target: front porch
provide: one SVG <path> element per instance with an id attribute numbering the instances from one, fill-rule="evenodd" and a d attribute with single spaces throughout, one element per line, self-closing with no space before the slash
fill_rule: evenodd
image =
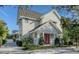
<path id="1" fill-rule="evenodd" d="M 49 22 L 45 22 L 47 23 L 44 23 L 36 27 L 30 31 L 32 37 L 35 45 L 39 45 L 40 41 L 41 38 L 42 40 L 44 45 L 51 45 L 49 46 L 54 45 L 54 41 L 56 37 L 58 37 L 60 32 L 59 29 L 56 28 L 55 24 L 50 25 L 52 24 Z"/>
<path id="2" fill-rule="evenodd" d="M 33 39 L 34 45 L 40 45 L 40 39 L 42 44 L 43 43 L 42 45 L 46 46 L 50 46 L 54 45 L 54 41 L 56 36 L 54 34 L 50 33 L 43 33 L 45 32 L 41 33 L 34 32 L 31 34 Z"/>

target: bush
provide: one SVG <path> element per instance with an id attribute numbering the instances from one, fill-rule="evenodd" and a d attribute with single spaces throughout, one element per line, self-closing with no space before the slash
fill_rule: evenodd
<path id="1" fill-rule="evenodd" d="M 13 42 L 16 42 L 16 39 L 13 39 Z"/>
<path id="2" fill-rule="evenodd" d="M 2 44 L 3 46 L 6 42 L 6 40 L 2 40 Z"/>
<path id="3" fill-rule="evenodd" d="M 24 38 L 22 41 L 23 44 L 21 45 L 25 48 L 23 49 L 31 49 L 32 45 L 33 47 L 33 42 L 32 38 L 28 37 L 29 38 Z"/>
<path id="4" fill-rule="evenodd" d="M 64 42 L 64 45 L 68 45 L 68 42 Z"/>
<path id="5" fill-rule="evenodd" d="M 22 46 L 22 41 L 21 40 L 17 40 L 16 43 L 18 46 Z"/>
<path id="6" fill-rule="evenodd" d="M 63 29 L 63 36 L 64 44 L 67 45 L 68 45 L 69 40 L 70 42 L 69 30 L 65 29 Z"/>
<path id="7" fill-rule="evenodd" d="M 24 50 L 29 50 L 27 49 L 33 50 L 37 48 L 37 46 L 33 45 L 25 45 L 23 49 Z"/>
<path id="8" fill-rule="evenodd" d="M 73 43 L 74 42 L 70 41 L 69 40 L 68 45 L 73 45 Z"/>
<path id="9" fill-rule="evenodd" d="M 43 45 L 44 43 L 43 37 L 40 37 L 39 40 L 39 45 Z"/>
<path id="10" fill-rule="evenodd" d="M 0 47 L 2 44 L 2 39 L 0 37 Z"/>
<path id="11" fill-rule="evenodd" d="M 55 38 L 54 44 L 55 46 L 59 46 L 60 44 L 60 39 L 59 38 Z"/>

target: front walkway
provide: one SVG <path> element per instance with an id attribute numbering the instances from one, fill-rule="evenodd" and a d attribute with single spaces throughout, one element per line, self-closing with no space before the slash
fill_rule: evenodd
<path id="1" fill-rule="evenodd" d="M 7 40 L 7 43 L 3 46 L 0 48 L 0 54 L 78 54 L 79 52 L 79 48 L 76 49 L 75 47 L 70 47 L 56 48 L 45 49 L 33 50 L 22 50 L 22 48 L 17 46 L 16 43 L 15 43 L 11 40 Z"/>

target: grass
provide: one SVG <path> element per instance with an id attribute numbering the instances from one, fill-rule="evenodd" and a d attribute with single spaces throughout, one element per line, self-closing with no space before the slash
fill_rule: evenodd
<path id="1" fill-rule="evenodd" d="M 23 50 L 34 50 L 39 49 L 43 49 L 54 48 L 51 46 L 46 46 L 40 45 L 38 46 L 32 46 L 29 48 L 24 47 Z"/>
<path id="2" fill-rule="evenodd" d="M 30 47 L 29 45 L 27 49 L 27 47 L 23 47 L 22 51 L 23 50 L 32 50 L 43 49 L 55 48 L 59 48 L 66 47 L 70 47 L 68 45 L 60 46 L 50 46 L 38 45 L 40 46 L 31 45 Z"/>

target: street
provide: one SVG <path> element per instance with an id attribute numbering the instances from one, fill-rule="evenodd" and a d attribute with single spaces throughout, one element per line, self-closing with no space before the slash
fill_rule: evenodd
<path id="1" fill-rule="evenodd" d="M 56 48 L 43 49 L 35 50 L 22 50 L 22 47 L 18 47 L 15 42 L 12 41 L 14 40 L 7 40 L 7 43 L 0 48 L 0 54 L 78 54 L 79 52 L 79 48 L 72 47 L 68 47 Z"/>

